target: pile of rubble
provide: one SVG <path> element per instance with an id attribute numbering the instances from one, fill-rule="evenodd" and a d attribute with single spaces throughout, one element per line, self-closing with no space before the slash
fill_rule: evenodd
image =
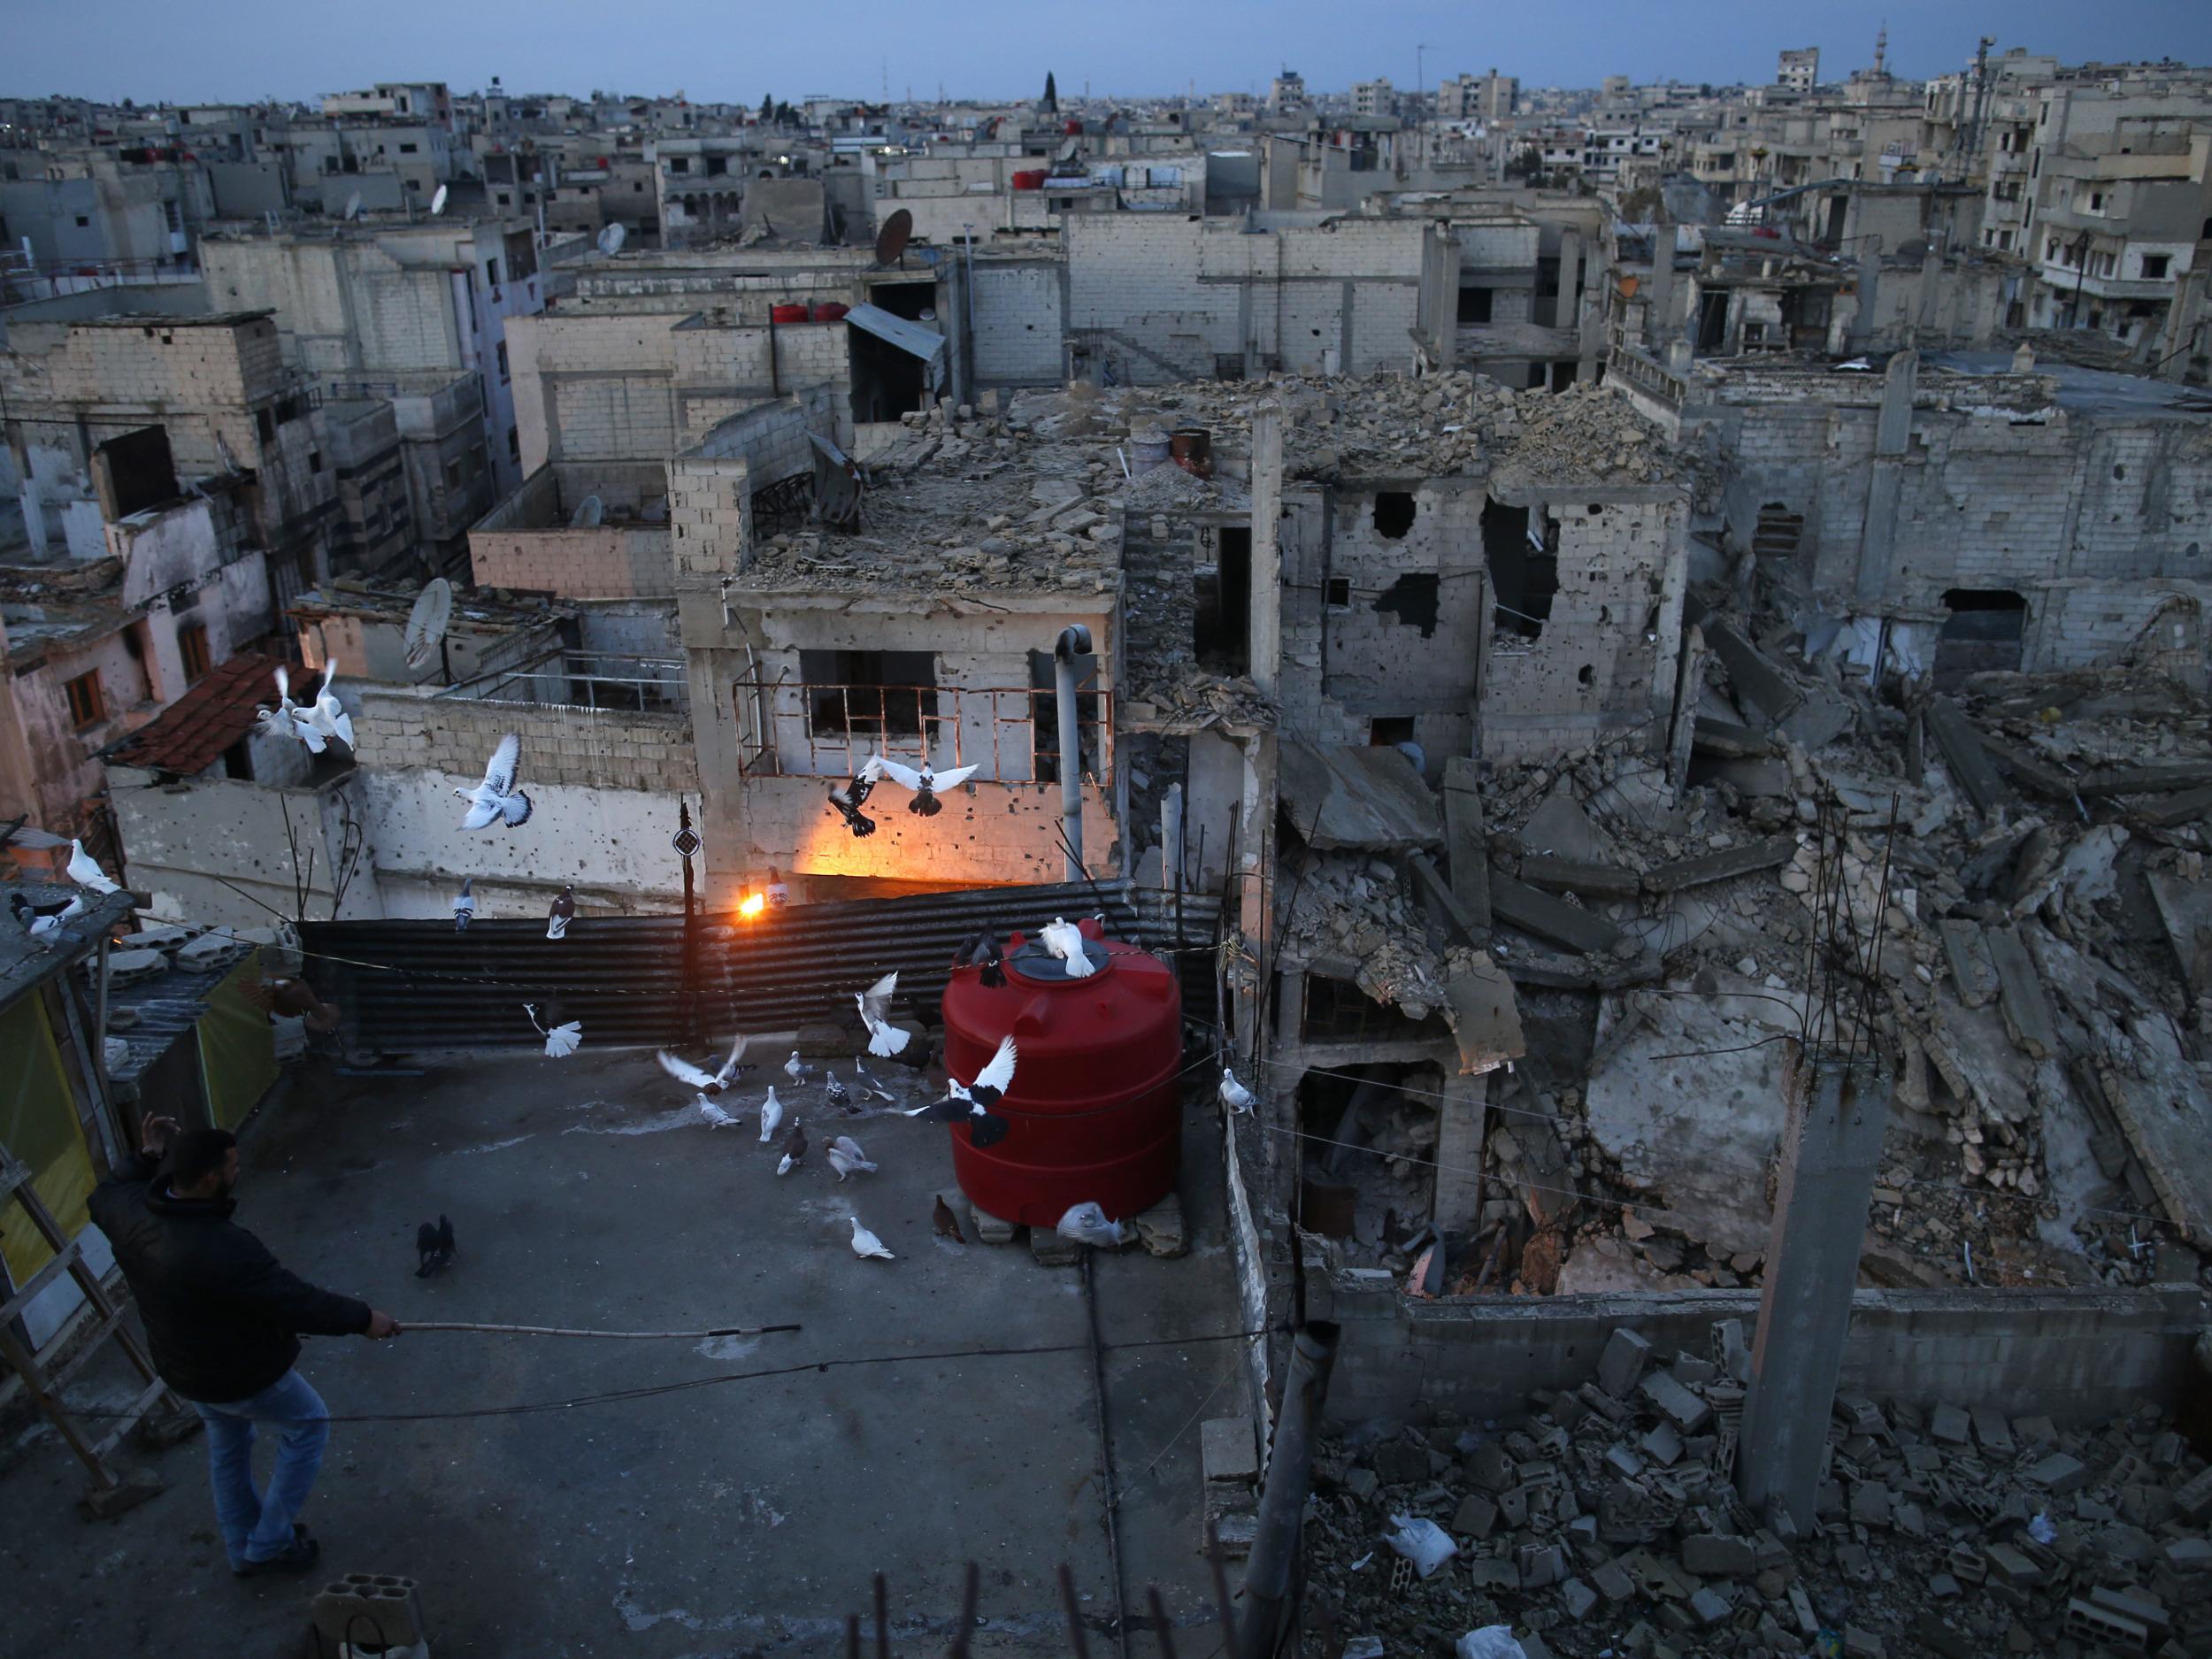
<path id="1" fill-rule="evenodd" d="M 1629 1329 L 1615 1330 L 1594 1380 L 1571 1392 L 1533 1397 L 1532 1417 L 1509 1427 L 1469 1424 L 1443 1412 L 1425 1429 L 1377 1421 L 1319 1448 L 1306 1531 L 1310 1623 L 1335 1631 L 1345 1655 L 1441 1655 L 1465 1632 L 1505 1624 L 1527 1657 L 1847 1655 L 1863 1659 L 1924 1653 L 1964 1659 L 2008 1655 L 2212 1654 L 2212 1469 L 2151 1406 L 2096 1432 L 2062 1431 L 2047 1418 L 1838 1396 L 1814 1533 L 1747 1513 L 1732 1484 L 1749 1360 L 1739 1320 L 1715 1326 L 1710 1357 L 1684 1355 L 1656 1369 L 1649 1343 Z M 1442 1528 L 1456 1553 L 1424 1578 L 1386 1540 L 1406 1520 Z"/>

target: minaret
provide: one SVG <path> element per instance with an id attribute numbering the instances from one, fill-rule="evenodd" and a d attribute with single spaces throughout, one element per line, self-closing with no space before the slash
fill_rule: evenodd
<path id="1" fill-rule="evenodd" d="M 1886 24 L 1885 19 L 1878 30 L 1873 68 L 1876 78 L 1883 77 L 1886 73 Z"/>

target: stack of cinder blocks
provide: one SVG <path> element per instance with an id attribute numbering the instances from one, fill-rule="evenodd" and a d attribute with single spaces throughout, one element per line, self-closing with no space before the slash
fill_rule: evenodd
<path id="1" fill-rule="evenodd" d="M 333 1653 L 340 1659 L 430 1659 L 426 1624 L 415 1580 L 403 1576 L 350 1573 L 325 1586 L 315 1596 L 310 1610 L 319 1653 Z"/>
<path id="2" fill-rule="evenodd" d="M 1201 1426 L 1202 1464 L 1204 1482 L 1203 1521 L 1226 1557 L 1240 1558 L 1248 1555 L 1256 1534 L 1260 1466 L 1252 1423 L 1246 1417 L 1207 1419 Z"/>

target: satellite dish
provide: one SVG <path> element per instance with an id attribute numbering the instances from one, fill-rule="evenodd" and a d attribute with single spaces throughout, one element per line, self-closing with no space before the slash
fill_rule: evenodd
<path id="1" fill-rule="evenodd" d="M 875 242 L 875 255 L 879 267 L 887 267 L 898 263 L 909 243 L 912 232 L 913 220 L 910 211 L 902 208 L 895 211 L 883 224 Z"/>
<path id="2" fill-rule="evenodd" d="M 441 184 L 434 194 L 428 211 L 431 216 L 437 216 L 442 213 L 449 198 L 449 190 L 446 185 Z"/>
<path id="3" fill-rule="evenodd" d="M 571 517 L 570 528 L 585 529 L 598 527 L 603 521 L 603 504 L 600 496 L 595 494 L 586 496 Z"/>
<path id="4" fill-rule="evenodd" d="M 453 591 L 449 580 L 436 577 L 426 585 L 413 604 L 405 629 L 404 639 L 407 664 L 411 668 L 419 668 L 429 661 L 449 626 L 453 603 Z"/>
<path id="5" fill-rule="evenodd" d="M 597 250 L 603 255 L 611 256 L 619 252 L 626 239 L 626 228 L 622 223 L 612 223 L 604 227 L 596 240 Z"/>
<path id="6" fill-rule="evenodd" d="M 360 192 L 357 190 L 350 194 L 345 204 L 342 217 L 348 221 L 357 219 L 360 216 L 363 205 L 363 199 Z"/>

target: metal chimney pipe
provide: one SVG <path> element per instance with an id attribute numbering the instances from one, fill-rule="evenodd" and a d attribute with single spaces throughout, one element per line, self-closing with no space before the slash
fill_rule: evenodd
<path id="1" fill-rule="evenodd" d="M 1060 776 L 1066 851 L 1065 879 L 1070 882 L 1084 880 L 1081 780 L 1077 659 L 1093 653 L 1091 632 L 1084 625 L 1071 625 L 1060 632 L 1054 650 Z"/>

